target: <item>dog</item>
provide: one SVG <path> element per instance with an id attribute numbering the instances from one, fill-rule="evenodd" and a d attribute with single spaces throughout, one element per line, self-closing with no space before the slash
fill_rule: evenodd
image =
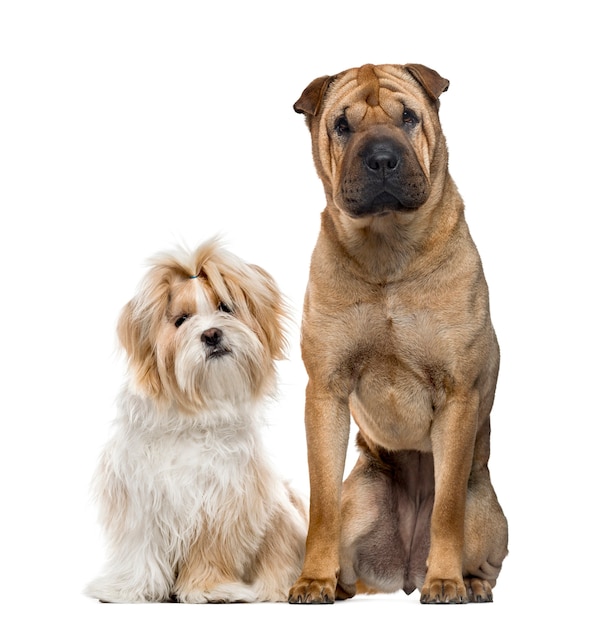
<path id="1" fill-rule="evenodd" d="M 499 348 L 490 318 L 488 290 L 479 256 L 465 221 L 463 201 L 449 173 L 446 142 L 439 121 L 439 98 L 450 83 L 435 71 L 423 65 L 368 65 L 312 80 L 293 107 L 304 116 L 311 135 L 314 162 L 326 196 L 319 236 L 313 251 L 303 313 L 301 350 L 308 376 L 305 411 L 311 493 L 307 548 L 302 573 L 289 592 L 290 603 L 329 603 L 363 592 L 420 591 L 421 603 L 489 602 L 507 550 L 507 522 L 492 486 L 489 471 L 490 417 L 499 366 Z M 358 428 L 358 461 L 342 484 L 351 413 Z"/>
<path id="2" fill-rule="evenodd" d="M 105 602 L 131 603 L 176 601 L 185 603 L 287 601 L 289 587 L 301 570 L 307 526 L 307 504 L 274 470 L 267 457 L 261 435 L 262 410 L 276 388 L 275 361 L 283 358 L 287 345 L 288 308 L 272 277 L 258 266 L 245 263 L 212 238 L 191 252 L 180 249 L 156 257 L 133 299 L 124 308 L 118 321 L 118 336 L 128 358 L 129 377 L 120 396 L 114 434 L 104 449 L 94 480 L 109 555 L 104 574 L 88 586 L 86 594 Z"/>

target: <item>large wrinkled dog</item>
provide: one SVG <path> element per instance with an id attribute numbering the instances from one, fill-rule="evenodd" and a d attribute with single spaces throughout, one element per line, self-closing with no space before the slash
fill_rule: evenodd
<path id="1" fill-rule="evenodd" d="M 314 162 L 325 189 L 327 205 L 323 212 L 319 239 L 313 252 L 302 327 L 302 354 L 309 378 L 306 399 L 306 422 L 311 490 L 310 524 L 303 572 L 289 593 L 291 603 L 328 603 L 362 592 L 420 591 L 422 603 L 488 602 L 507 551 L 507 524 L 491 484 L 487 465 L 490 451 L 490 415 L 498 373 L 499 349 L 489 315 L 488 291 L 478 253 L 465 223 L 463 202 L 448 171 L 447 148 L 438 118 L 439 96 L 450 84 L 436 72 L 421 65 L 367 65 L 313 80 L 295 104 L 295 111 L 304 114 L 312 136 Z M 342 482 L 351 412 L 359 429 L 360 458 L 342 487 Z"/>

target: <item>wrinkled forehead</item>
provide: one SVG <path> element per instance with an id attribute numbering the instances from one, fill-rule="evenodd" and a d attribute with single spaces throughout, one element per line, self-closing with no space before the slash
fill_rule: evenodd
<path id="1" fill-rule="evenodd" d="M 349 70 L 344 73 L 332 84 L 324 106 L 333 113 L 345 111 L 349 108 L 352 115 L 365 117 L 372 110 L 390 117 L 394 118 L 402 113 L 404 106 L 414 107 L 417 102 L 422 104 L 425 100 L 425 96 L 420 87 L 408 71 L 398 66 L 387 65 L 381 66 L 366 65 L 362 67 Z"/>

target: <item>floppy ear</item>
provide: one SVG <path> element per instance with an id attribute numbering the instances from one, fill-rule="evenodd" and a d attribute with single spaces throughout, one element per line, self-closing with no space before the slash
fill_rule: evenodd
<path id="1" fill-rule="evenodd" d="M 423 88 L 429 97 L 439 106 L 439 96 L 449 88 L 449 81 L 441 76 L 434 70 L 420 64 L 408 64 L 404 66 Z"/>
<path id="2" fill-rule="evenodd" d="M 329 85 L 335 78 L 335 76 L 322 76 L 312 81 L 304 90 L 302 94 L 293 107 L 295 112 L 313 116 L 317 115 L 322 101 Z"/>
<path id="3" fill-rule="evenodd" d="M 151 396 L 157 396 L 162 390 L 162 384 L 159 376 L 155 351 L 156 332 L 168 305 L 168 297 L 170 289 L 169 273 L 153 269 L 146 277 L 137 295 L 123 307 L 117 326 L 117 332 L 120 343 L 127 353 L 129 364 L 137 382 L 143 390 Z"/>
<path id="4" fill-rule="evenodd" d="M 251 270 L 255 273 L 259 289 L 252 289 L 250 293 L 246 293 L 247 300 L 252 314 L 259 324 L 266 338 L 272 357 L 277 360 L 283 359 L 288 346 L 285 324 L 289 316 L 287 306 L 272 276 L 260 266 L 250 265 Z"/>

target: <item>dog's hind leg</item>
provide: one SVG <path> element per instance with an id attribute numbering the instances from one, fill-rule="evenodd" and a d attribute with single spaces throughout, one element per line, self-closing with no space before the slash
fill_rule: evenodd
<path id="1" fill-rule="evenodd" d="M 489 419 L 480 428 L 476 439 L 472 466 L 467 487 L 464 522 L 464 539 L 462 560 L 463 564 L 463 576 L 468 602 L 491 602 L 493 598 L 492 590 L 502 567 L 502 563 L 508 552 L 508 524 L 491 483 L 488 467 L 489 453 Z"/>
<path id="2" fill-rule="evenodd" d="M 181 603 L 238 603 L 261 602 L 286 602 L 291 584 L 299 574 L 303 563 L 307 525 L 306 506 L 284 485 L 275 485 L 277 501 L 269 503 L 268 513 L 259 529 L 250 529 L 243 534 L 242 529 L 227 537 L 220 537 L 218 541 L 210 542 L 200 537 L 193 546 L 179 572 L 174 592 Z"/>
<path id="3" fill-rule="evenodd" d="M 256 592 L 258 601 L 284 602 L 288 600 L 290 587 L 299 575 L 303 564 L 307 527 L 307 506 L 287 488 L 287 497 L 282 496 L 276 506 L 268 525 L 255 559 L 250 568 L 245 572 L 245 576 L 252 578 L 252 585 Z"/>
<path id="4" fill-rule="evenodd" d="M 477 471 L 473 470 L 469 483 L 466 506 L 463 557 L 463 574 L 469 602 L 491 602 L 493 598 L 492 589 L 495 585 L 504 559 L 507 554 L 508 531 L 507 522 L 493 490 L 487 468 L 483 467 Z"/>

